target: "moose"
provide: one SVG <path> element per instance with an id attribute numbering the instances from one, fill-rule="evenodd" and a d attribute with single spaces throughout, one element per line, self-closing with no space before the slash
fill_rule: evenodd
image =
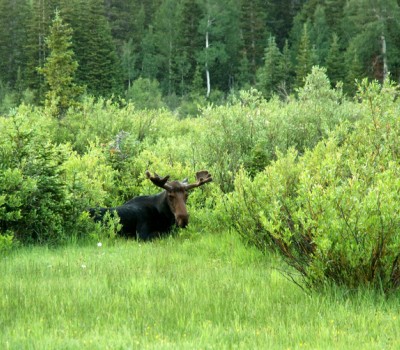
<path id="1" fill-rule="evenodd" d="M 104 215 L 109 212 L 118 214 L 122 227 L 121 234 L 128 237 L 135 237 L 142 240 L 149 240 L 159 236 L 164 233 L 169 232 L 175 223 L 179 227 L 184 228 L 188 225 L 189 217 L 186 207 L 186 202 L 188 198 L 188 191 L 212 181 L 212 176 L 208 171 L 203 170 L 196 173 L 196 183 L 189 184 L 187 179 L 181 181 L 169 181 L 170 176 L 161 177 L 155 173 L 153 177 L 148 170 L 145 173 L 147 178 L 156 186 L 165 190 L 155 195 L 148 195 L 135 197 L 122 205 L 112 208 L 92 208 L 88 211 L 95 221 L 101 221 Z"/>

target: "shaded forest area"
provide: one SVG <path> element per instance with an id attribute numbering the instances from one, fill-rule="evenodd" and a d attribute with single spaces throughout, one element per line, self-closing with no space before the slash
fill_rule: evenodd
<path id="1" fill-rule="evenodd" d="M 51 53 L 49 38 L 56 11 L 67 28 L 65 49 L 73 63 L 68 78 L 89 95 L 107 97 L 116 96 L 135 101 L 143 91 L 151 92 L 150 100 L 143 97 L 145 107 L 158 107 L 167 105 L 173 109 L 185 102 L 198 103 L 205 101 L 218 102 L 224 100 L 230 92 L 255 86 L 267 99 L 273 95 L 288 96 L 304 83 L 304 79 L 314 65 L 325 66 L 332 85 L 343 82 L 344 91 L 351 96 L 355 91 L 354 79 L 367 77 L 383 81 L 390 72 L 392 80 L 398 81 L 400 74 L 400 0 L 167 0 L 0 0 L 0 111 L 4 112 L 22 102 L 38 104 L 44 103 L 47 94 L 52 88 L 44 67 Z"/>

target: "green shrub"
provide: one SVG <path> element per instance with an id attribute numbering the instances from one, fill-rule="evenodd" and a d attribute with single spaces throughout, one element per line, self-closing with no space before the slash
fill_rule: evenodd
<path id="1" fill-rule="evenodd" d="M 165 107 L 165 105 L 162 99 L 162 96 L 159 84 L 156 80 L 152 80 L 147 78 L 138 78 L 133 82 L 131 86 L 126 93 L 126 99 L 130 101 L 134 104 L 137 109 L 143 109 L 147 110 L 152 109 L 159 109 Z"/>
<path id="2" fill-rule="evenodd" d="M 236 179 L 235 187 L 236 191 L 230 202 L 231 217 L 237 230 L 248 240 L 264 250 L 269 247 L 277 249 L 291 265 L 299 271 L 305 285 L 312 287 L 333 283 L 353 288 L 368 286 L 388 292 L 400 287 L 400 239 L 397 231 L 400 226 L 400 179 L 400 153 L 398 149 L 400 130 L 398 115 L 397 89 L 387 83 L 382 89 L 376 82 L 368 85 L 364 82 L 360 89 L 361 109 L 364 113 L 364 118 L 353 126 L 348 123 L 343 124 L 325 141 L 320 142 L 313 151 L 307 151 L 299 159 L 295 150 L 280 158 L 252 180 L 244 173 Z"/>
<path id="3" fill-rule="evenodd" d="M 354 122 L 359 118 L 360 108 L 357 104 L 346 101 L 340 89 L 332 89 L 324 69 L 315 67 L 307 78 L 305 86 L 298 91 L 298 99 L 293 98 L 286 102 L 282 102 L 278 98 L 274 98 L 267 102 L 257 90 L 241 91 L 238 97 L 232 99 L 232 105 L 204 109 L 202 117 L 197 118 L 203 125 L 196 149 L 199 159 L 212 165 L 214 174 L 222 189 L 226 192 L 233 190 L 233 184 L 236 173 L 242 166 L 253 176 L 275 159 L 279 151 L 285 153 L 291 148 L 295 148 L 301 155 L 308 149 L 312 148 L 341 122 L 347 120 Z"/>
<path id="4" fill-rule="evenodd" d="M 74 163 L 74 156 L 69 146 L 65 145 L 56 145 L 50 141 L 51 137 L 50 128 L 46 129 L 46 119 L 34 113 L 18 113 L 8 118 L 0 118 L 0 128 L 2 132 L 0 136 L 0 231 L 2 235 L 2 241 L 10 242 L 7 237 L 12 237 L 17 241 L 24 243 L 38 243 L 55 244 L 66 241 L 77 235 L 85 235 L 90 228 L 90 224 L 87 220 L 87 231 L 83 229 L 83 222 L 78 220 L 82 213 L 88 207 L 91 197 L 99 197 L 99 189 L 110 175 L 106 173 L 107 167 L 103 166 L 96 169 L 90 169 L 91 175 L 86 177 L 89 167 L 84 168 L 86 157 Z M 94 182 L 96 171 L 102 171 L 101 182 Z"/>
<path id="5" fill-rule="evenodd" d="M 13 233 L 8 232 L 2 233 L 0 230 L 0 253 L 3 255 L 12 249 L 13 245 L 13 238 L 14 240 Z"/>

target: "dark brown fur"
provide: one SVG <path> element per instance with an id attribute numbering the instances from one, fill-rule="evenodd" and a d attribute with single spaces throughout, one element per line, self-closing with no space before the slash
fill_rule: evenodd
<path id="1" fill-rule="evenodd" d="M 104 208 L 90 209 L 89 212 L 94 219 L 100 221 L 107 212 L 114 212 L 118 214 L 122 227 L 121 234 L 146 240 L 157 237 L 164 233 L 170 231 L 174 224 L 182 228 L 186 227 L 189 221 L 189 216 L 186 207 L 186 203 L 188 196 L 188 191 L 193 188 L 198 187 L 213 180 L 211 176 L 206 170 L 196 173 L 197 182 L 193 184 L 189 184 L 185 181 L 181 182 L 177 181 L 168 181 L 169 176 L 161 178 L 156 174 L 152 177 L 149 172 L 146 172 L 147 177 L 157 186 L 166 190 L 155 195 L 143 196 L 135 197 L 122 205 L 112 208 Z"/>

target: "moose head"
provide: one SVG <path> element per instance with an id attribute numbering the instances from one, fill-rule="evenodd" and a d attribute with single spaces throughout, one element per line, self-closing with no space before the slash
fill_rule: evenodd
<path id="1" fill-rule="evenodd" d="M 155 185 L 165 190 L 160 193 L 153 195 L 135 197 L 123 204 L 119 206 L 111 208 L 90 208 L 88 213 L 97 221 L 101 221 L 107 212 L 117 213 L 119 217 L 122 227 L 121 234 L 128 237 L 135 237 L 143 240 L 147 240 L 159 237 L 170 230 L 174 224 L 182 228 L 187 227 L 189 216 L 186 207 L 186 203 L 188 196 L 188 191 L 204 184 L 212 181 L 212 176 L 206 171 L 200 171 L 196 173 L 196 182 L 189 184 L 187 180 L 181 181 L 169 181 L 169 176 L 161 177 L 157 174 L 151 175 L 149 171 L 146 171 L 146 176 Z"/>
<path id="2" fill-rule="evenodd" d="M 189 184 L 187 178 L 181 182 L 179 181 L 169 181 L 169 175 L 161 177 L 155 173 L 153 177 L 148 170 L 146 172 L 146 176 L 152 183 L 158 187 L 165 189 L 165 200 L 174 216 L 176 225 L 182 228 L 186 227 L 188 223 L 189 217 L 186 207 L 186 203 L 188 198 L 188 191 L 212 181 L 212 175 L 207 171 L 203 170 L 196 173 L 196 183 Z"/>

